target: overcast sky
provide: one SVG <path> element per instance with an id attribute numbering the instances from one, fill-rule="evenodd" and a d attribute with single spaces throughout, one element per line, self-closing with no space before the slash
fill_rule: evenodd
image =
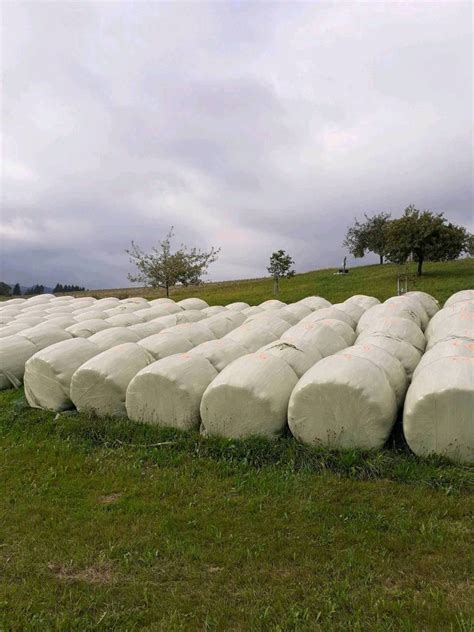
<path id="1" fill-rule="evenodd" d="M 283 247 L 295 258 L 297 271 L 340 265 L 345 253 L 341 246 L 347 226 L 355 216 L 384 210 L 399 216 L 408 203 L 446 213 L 450 220 L 472 227 L 472 6 L 470 2 L 373 2 L 365 3 L 195 3 L 109 2 L 3 3 L 2 30 L 3 101 L 2 220 L 3 280 L 22 284 L 72 282 L 92 288 L 125 286 L 130 268 L 125 250 L 132 239 L 147 250 L 174 225 L 177 245 L 220 246 L 223 254 L 209 272 L 212 280 L 264 276 L 270 252 Z"/>

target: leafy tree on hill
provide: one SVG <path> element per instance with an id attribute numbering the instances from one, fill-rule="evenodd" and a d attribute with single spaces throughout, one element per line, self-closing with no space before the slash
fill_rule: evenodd
<path id="1" fill-rule="evenodd" d="M 468 252 L 472 242 L 472 237 L 464 227 L 455 225 L 447 221 L 443 213 L 435 214 L 428 210 L 421 211 L 411 205 L 405 209 L 403 217 L 391 221 L 388 233 L 386 256 L 388 260 L 400 264 L 405 263 L 410 256 L 418 263 L 417 274 L 421 276 L 423 263 L 427 261 L 446 261 L 456 259 L 464 252 Z"/>
<path id="2" fill-rule="evenodd" d="M 270 258 L 270 264 L 267 269 L 274 281 L 274 294 L 278 296 L 279 288 L 279 282 L 282 277 L 290 278 L 295 275 L 295 271 L 291 267 L 294 263 L 293 259 L 283 250 L 278 250 L 273 253 Z"/>
<path id="3" fill-rule="evenodd" d="M 360 222 L 355 218 L 354 225 L 348 228 L 345 239 L 343 243 L 343 247 L 347 248 L 352 255 L 357 258 L 362 257 L 368 252 L 372 252 L 379 255 L 380 260 L 380 264 L 383 264 L 387 246 L 388 230 L 390 223 L 390 214 L 382 212 L 370 217 L 365 214 L 365 222 Z"/>
<path id="4" fill-rule="evenodd" d="M 19 283 L 16 283 L 13 289 L 12 294 L 14 296 L 20 296 L 21 294 L 21 289 Z"/>
<path id="5" fill-rule="evenodd" d="M 183 245 L 176 251 L 172 253 L 171 242 L 174 235 L 172 226 L 165 239 L 159 242 L 157 247 L 152 248 L 151 253 L 144 253 L 139 246 L 132 241 L 131 249 L 126 251 L 130 258 L 130 262 L 137 266 L 137 273 L 128 275 L 129 281 L 142 283 L 148 287 L 165 289 L 167 297 L 169 294 L 169 289 L 178 284 L 185 286 L 200 284 L 210 265 L 217 260 L 220 250 L 213 247 L 206 252 L 196 248 L 189 249 Z"/>

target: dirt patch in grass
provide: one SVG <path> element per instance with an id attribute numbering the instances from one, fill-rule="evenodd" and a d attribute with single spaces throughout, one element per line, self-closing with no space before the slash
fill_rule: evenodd
<path id="1" fill-rule="evenodd" d="M 98 500 L 100 504 L 108 505 L 116 502 L 122 498 L 123 494 L 121 493 L 112 493 L 105 495 L 101 496 Z"/>
<path id="2" fill-rule="evenodd" d="M 115 575 L 110 565 L 106 564 L 94 565 L 84 569 L 77 569 L 61 564 L 48 563 L 48 568 L 58 580 L 65 582 L 83 582 L 89 584 L 111 584 L 115 579 Z"/>

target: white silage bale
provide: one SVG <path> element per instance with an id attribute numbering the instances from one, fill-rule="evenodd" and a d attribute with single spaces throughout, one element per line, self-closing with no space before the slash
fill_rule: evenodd
<path id="1" fill-rule="evenodd" d="M 124 313 L 109 317 L 103 321 L 111 326 L 118 327 L 125 327 L 140 323 L 145 321 L 141 318 L 138 314 L 133 312 Z"/>
<path id="2" fill-rule="evenodd" d="M 39 318 L 43 320 L 47 313 L 43 310 L 32 309 L 30 310 L 24 310 L 19 314 L 15 316 L 15 320 L 23 320 L 31 318 Z"/>
<path id="3" fill-rule="evenodd" d="M 240 312 L 248 308 L 249 308 L 249 304 L 241 301 L 239 302 L 234 302 L 227 305 L 226 304 L 226 308 L 232 311 L 236 311 Z"/>
<path id="4" fill-rule="evenodd" d="M 258 353 L 267 353 L 280 359 L 285 361 L 294 371 L 299 378 L 317 362 L 323 357 L 319 351 L 315 348 L 303 350 L 292 344 L 281 340 L 277 340 L 264 346 L 258 350 Z"/>
<path id="5" fill-rule="evenodd" d="M 73 338 L 71 334 L 62 328 L 48 324 L 41 324 L 24 330 L 17 335 L 19 335 L 27 339 L 35 345 L 38 351 L 42 349 L 58 342 Z"/>
<path id="6" fill-rule="evenodd" d="M 120 305 L 113 307 L 109 309 L 105 310 L 106 317 L 113 317 L 124 314 L 132 313 L 136 312 L 137 308 L 137 304 L 131 303 L 125 304 L 121 303 Z"/>
<path id="7" fill-rule="evenodd" d="M 474 342 L 472 339 L 464 338 L 449 338 L 451 339 L 444 340 L 435 345 L 423 355 L 413 374 L 413 381 L 419 372 L 433 362 L 443 358 L 456 357 L 469 357 L 474 359 Z"/>
<path id="8" fill-rule="evenodd" d="M 188 353 L 191 356 L 198 355 L 210 362 L 217 372 L 221 371 L 229 364 L 238 358 L 248 353 L 248 349 L 229 338 L 222 338 L 205 342 L 191 349 Z"/>
<path id="9" fill-rule="evenodd" d="M 247 319 L 246 323 L 250 325 L 252 323 L 260 327 L 264 327 L 270 330 L 279 337 L 292 325 L 300 321 L 298 321 L 297 317 L 291 314 L 286 314 L 284 318 L 280 318 L 281 310 L 276 311 L 270 310 L 254 317 L 251 317 Z"/>
<path id="10" fill-rule="evenodd" d="M 142 297 L 127 297 L 129 298 L 122 299 L 121 302 L 123 304 L 134 304 L 141 308 L 141 307 L 145 307 L 145 308 L 150 306 L 148 300 Z"/>
<path id="11" fill-rule="evenodd" d="M 198 322 L 207 319 L 207 315 L 202 312 L 205 310 L 183 310 L 182 312 L 175 314 L 177 324 L 186 323 Z"/>
<path id="12" fill-rule="evenodd" d="M 465 338 L 474 340 L 474 312 L 467 312 L 463 311 L 455 314 L 449 318 L 437 323 L 435 328 L 429 333 L 427 349 L 431 349 L 435 345 L 444 340 L 451 338 Z"/>
<path id="13" fill-rule="evenodd" d="M 128 417 L 133 420 L 162 426 L 166 426 L 185 430 L 198 428 L 200 421 L 199 408 L 203 392 L 212 380 L 217 376 L 217 372 L 210 362 L 200 355 L 179 354 L 167 357 L 152 364 L 141 370 L 131 381 L 128 387 L 126 397 L 126 406 Z"/>
<path id="14" fill-rule="evenodd" d="M 73 308 L 70 306 L 61 304 L 59 305 L 56 304 L 55 306 L 47 308 L 46 311 L 47 314 L 62 314 L 66 313 L 70 315 L 72 312 Z"/>
<path id="15" fill-rule="evenodd" d="M 200 411 L 203 426 L 207 434 L 231 438 L 242 438 L 255 435 L 273 438 L 281 435 L 286 425 L 288 399 L 299 378 L 286 361 L 267 353 L 260 352 L 243 356 L 229 365 L 210 383 L 202 398 Z"/>
<path id="16" fill-rule="evenodd" d="M 314 312 L 310 307 L 300 303 L 294 303 L 288 305 L 284 307 L 278 311 L 278 316 L 282 317 L 282 315 L 288 314 L 292 314 L 299 321 L 306 316 Z"/>
<path id="17" fill-rule="evenodd" d="M 4 301 L 3 305 L 8 306 L 17 305 L 21 305 L 25 303 L 26 301 L 26 299 L 25 298 L 21 298 L 17 297 L 19 298 L 14 298 Z"/>
<path id="18" fill-rule="evenodd" d="M 102 319 L 104 320 L 108 318 L 108 315 L 104 311 L 96 309 L 87 309 L 87 310 L 74 313 L 74 319 L 78 322 L 94 319 Z"/>
<path id="19" fill-rule="evenodd" d="M 473 301 L 474 299 L 474 289 L 469 289 L 467 290 L 463 290 L 453 294 L 447 300 L 444 305 L 445 308 L 455 304 L 456 303 L 468 300 Z"/>
<path id="20" fill-rule="evenodd" d="M 186 338 L 195 346 L 204 342 L 215 339 L 216 337 L 212 330 L 202 323 L 183 323 L 170 328 L 165 329 L 160 333 L 164 335 L 169 333 L 181 335 Z"/>
<path id="21" fill-rule="evenodd" d="M 113 327 L 97 333 L 91 336 L 88 340 L 96 344 L 101 352 L 123 343 L 130 342 L 137 343 L 141 338 L 138 334 L 127 327 Z"/>
<path id="22" fill-rule="evenodd" d="M 53 295 L 47 294 L 41 294 L 43 295 L 39 295 L 28 298 L 27 301 L 26 301 L 28 305 L 33 305 L 44 304 L 49 303 L 49 302 L 53 297 L 54 299 Z"/>
<path id="23" fill-rule="evenodd" d="M 425 335 L 428 341 L 440 323 L 458 314 L 474 314 L 474 301 L 468 300 L 455 303 L 448 307 L 445 307 L 435 314 L 430 321 L 425 331 Z"/>
<path id="24" fill-rule="evenodd" d="M 376 305 L 380 304 L 380 300 L 372 296 L 362 295 L 354 295 L 344 301 L 346 304 L 350 304 L 354 303 L 360 305 L 366 310 L 367 310 Z"/>
<path id="25" fill-rule="evenodd" d="M 156 334 L 160 333 L 164 329 L 171 325 L 168 323 L 163 323 L 157 322 L 161 319 L 157 319 L 156 321 L 151 321 L 137 324 L 127 327 L 127 329 L 137 334 L 140 339 Z"/>
<path id="26" fill-rule="evenodd" d="M 337 319 L 328 319 L 330 318 L 317 321 L 319 324 L 328 326 L 334 331 L 341 336 L 345 342 L 346 346 L 350 346 L 355 342 L 356 336 L 354 329 L 344 321 Z"/>
<path id="27" fill-rule="evenodd" d="M 364 307 L 359 304 L 354 302 L 350 303 L 343 302 L 345 303 L 340 303 L 334 304 L 334 307 L 350 316 L 352 318 L 353 322 L 358 323 L 361 317 L 366 310 Z"/>
<path id="28" fill-rule="evenodd" d="M 30 407 L 43 408 L 48 410 L 61 411 L 74 407 L 70 398 L 70 384 L 73 373 L 85 362 L 99 353 L 99 348 L 89 340 L 82 338 L 75 338 L 54 344 L 36 353 L 25 364 L 25 395 Z"/>
<path id="29" fill-rule="evenodd" d="M 205 322 L 206 326 L 213 332 L 216 338 L 220 338 L 241 325 L 245 322 L 245 316 L 240 312 L 227 311 L 225 314 L 217 314 L 206 319 Z"/>
<path id="30" fill-rule="evenodd" d="M 406 373 L 409 380 L 411 380 L 414 371 L 422 356 L 421 352 L 419 351 L 408 342 L 381 334 L 374 334 L 365 338 L 361 342 L 362 345 L 371 344 L 386 350 L 396 357 L 401 363 Z"/>
<path id="31" fill-rule="evenodd" d="M 388 303 L 384 303 L 370 308 L 362 316 L 357 324 L 356 333 L 359 334 L 363 331 L 363 329 L 373 322 L 381 318 L 392 317 L 396 317 L 405 318 L 414 322 L 421 328 L 421 321 L 419 315 L 414 311 L 408 307 L 404 307 L 398 304 Z"/>
<path id="32" fill-rule="evenodd" d="M 398 407 L 402 406 L 408 386 L 408 379 L 404 369 L 400 361 L 392 354 L 388 351 L 372 344 L 357 343 L 357 344 L 341 351 L 338 353 L 365 358 L 375 364 L 384 371 L 389 382 L 394 391 Z"/>
<path id="33" fill-rule="evenodd" d="M 132 312 L 139 315 L 141 319 L 141 322 L 147 322 L 161 317 L 168 316 L 169 313 L 164 307 L 156 306 L 136 312 Z"/>
<path id="34" fill-rule="evenodd" d="M 430 319 L 438 312 L 440 308 L 439 303 L 434 297 L 429 294 L 425 292 L 419 291 L 410 291 L 405 294 L 406 297 L 412 297 L 418 300 L 423 306 Z"/>
<path id="35" fill-rule="evenodd" d="M 201 310 L 202 314 L 206 316 L 206 317 L 210 316 L 227 311 L 226 307 L 222 306 L 210 306 Z"/>
<path id="36" fill-rule="evenodd" d="M 14 335 L 0 339 L 0 390 L 4 390 L 12 387 L 17 388 L 21 386 L 25 369 L 25 364 L 28 359 L 38 351 L 36 345 L 29 340 L 19 335 Z"/>
<path id="37" fill-rule="evenodd" d="M 287 305 L 286 304 L 286 303 L 276 299 L 272 299 L 265 301 L 259 305 L 260 308 L 264 310 L 278 310 Z"/>
<path id="38" fill-rule="evenodd" d="M 329 307 L 318 310 L 307 316 L 303 318 L 301 322 L 310 323 L 315 323 L 322 320 L 329 319 L 337 319 L 342 321 L 348 324 L 352 328 L 356 328 L 356 322 L 352 316 L 347 312 L 339 309 L 333 306 Z"/>
<path id="39" fill-rule="evenodd" d="M 416 312 L 420 320 L 420 327 L 423 332 L 426 328 L 430 319 L 430 318 L 422 303 L 417 299 L 413 297 L 409 297 L 405 295 L 392 297 L 386 300 L 384 304 L 395 304 L 404 308 L 406 305 L 408 309 Z"/>
<path id="40" fill-rule="evenodd" d="M 29 327 L 31 327 L 44 323 L 45 321 L 44 317 L 25 316 L 25 317 L 18 318 L 13 321 L 11 321 L 11 324 L 15 323 L 19 323 L 27 325 Z"/>
<path id="41" fill-rule="evenodd" d="M 135 375 L 146 366 L 154 361 L 153 356 L 137 343 L 125 343 L 107 350 L 93 357 L 76 370 L 71 379 L 71 399 L 79 412 L 91 412 L 100 417 L 107 416 L 126 416 L 125 400 L 127 387 Z"/>
<path id="42" fill-rule="evenodd" d="M 144 348 L 157 360 L 167 357 L 174 354 L 186 352 L 192 349 L 193 345 L 187 338 L 182 335 L 171 333 L 164 335 L 161 333 L 151 335 L 140 340 L 138 344 Z"/>
<path id="43" fill-rule="evenodd" d="M 250 352 L 255 352 L 263 346 L 278 339 L 279 336 L 264 326 L 253 323 L 245 323 L 224 336 L 225 339 L 230 339 L 246 348 Z"/>
<path id="44" fill-rule="evenodd" d="M 296 324 L 300 319 L 294 314 L 290 312 L 284 312 L 282 308 L 279 310 L 264 310 L 260 313 L 248 316 L 246 322 L 257 322 L 262 325 L 273 320 L 277 318 L 286 322 L 290 325 Z"/>
<path id="45" fill-rule="evenodd" d="M 74 305 L 75 309 L 84 308 L 84 307 L 93 305 L 97 302 L 95 298 L 91 297 L 82 297 L 80 298 L 76 298 L 72 304 Z"/>
<path id="46" fill-rule="evenodd" d="M 300 380 L 291 394 L 288 411 L 288 423 L 291 431 L 297 440 L 307 444 L 343 449 L 381 449 L 389 436 L 396 419 L 397 407 L 395 395 L 384 371 L 367 358 L 338 354 L 326 358 L 314 365 Z"/>
<path id="47" fill-rule="evenodd" d="M 109 328 L 113 326 L 112 324 L 100 319 L 91 319 L 93 320 L 83 321 L 66 328 L 65 332 L 66 331 L 75 337 L 87 338 L 98 332 Z"/>
<path id="48" fill-rule="evenodd" d="M 0 329 L 0 338 L 4 338 L 18 333 L 30 327 L 29 323 L 21 322 L 12 322 L 12 323 Z"/>
<path id="49" fill-rule="evenodd" d="M 263 312 L 264 310 L 257 306 L 251 306 L 241 311 L 243 312 L 240 312 L 247 318 Z"/>
<path id="50" fill-rule="evenodd" d="M 320 352 L 323 357 L 329 356 L 346 347 L 347 347 L 346 341 L 330 325 L 319 323 L 304 323 L 303 321 L 288 330 L 281 336 L 281 340 L 288 342 L 304 350 L 310 350 L 315 349 Z"/>
<path id="51" fill-rule="evenodd" d="M 209 306 L 207 302 L 201 299 L 197 298 L 190 298 L 186 299 L 183 299 L 176 304 L 182 309 L 203 309 Z"/>
<path id="52" fill-rule="evenodd" d="M 54 315 L 54 317 L 47 319 L 48 324 L 54 325 L 62 328 L 65 329 L 76 323 L 75 319 L 71 317 Z"/>
<path id="53" fill-rule="evenodd" d="M 380 334 L 389 336 L 392 338 L 402 340 L 411 344 L 423 354 L 426 346 L 426 339 L 421 330 L 416 323 L 405 318 L 393 317 L 387 317 L 375 320 L 366 326 L 358 337 L 358 342 L 363 340 L 375 334 Z"/>
<path id="54" fill-rule="evenodd" d="M 308 296 L 298 301 L 298 304 L 302 304 L 308 307 L 313 311 L 332 306 L 331 303 L 327 300 L 321 297 L 317 296 Z"/>
<path id="55" fill-rule="evenodd" d="M 474 464 L 474 373 L 472 356 L 451 356 L 441 358 L 428 364 L 418 372 L 408 391 L 405 403 L 403 419 L 403 429 L 408 445 L 417 456 L 439 455 L 466 464 Z"/>
<path id="56" fill-rule="evenodd" d="M 174 300 L 169 298 L 164 297 L 160 298 L 154 299 L 150 301 L 149 302 L 151 306 L 157 306 L 165 304 L 176 304 Z"/>
<path id="57" fill-rule="evenodd" d="M 98 299 L 94 305 L 100 309 L 106 310 L 118 305 L 120 302 L 118 298 L 112 297 L 103 297 L 105 298 Z"/>

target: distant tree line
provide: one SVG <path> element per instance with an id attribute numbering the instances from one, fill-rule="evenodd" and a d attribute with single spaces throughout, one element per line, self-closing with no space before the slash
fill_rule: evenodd
<path id="1" fill-rule="evenodd" d="M 83 291 L 85 290 L 85 287 L 82 287 L 78 285 L 65 285 L 58 283 L 57 283 L 53 290 L 53 293 L 65 293 Z"/>
<path id="2" fill-rule="evenodd" d="M 371 217 L 364 215 L 364 221 L 355 220 L 354 224 L 348 228 L 343 244 L 355 258 L 362 257 L 369 251 L 379 255 L 381 265 L 386 260 L 393 263 L 402 264 L 410 260 L 417 262 L 417 274 L 421 276 L 424 261 L 444 261 L 456 259 L 463 253 L 474 254 L 474 237 L 464 227 L 453 224 L 446 219 L 443 213 L 434 213 L 428 210 L 421 211 L 411 204 L 406 208 L 401 218 L 391 219 L 390 213 L 379 213 Z"/>

